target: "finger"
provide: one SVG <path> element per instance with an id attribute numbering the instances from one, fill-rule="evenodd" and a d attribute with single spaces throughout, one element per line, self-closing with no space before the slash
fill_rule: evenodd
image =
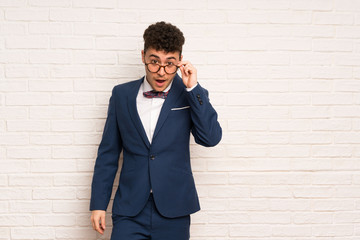
<path id="1" fill-rule="evenodd" d="M 105 224 L 106 226 L 105 221 L 105 215 L 102 215 L 100 219 L 101 221 L 101 227 L 104 231 L 105 229 Z"/>
<path id="2" fill-rule="evenodd" d="M 102 234 L 103 233 L 101 227 L 100 229 L 99 218 L 95 218 L 95 230 L 100 233 Z"/>
<path id="3" fill-rule="evenodd" d="M 181 65 L 180 68 L 182 75 L 185 76 L 187 75 L 185 72 L 184 66 Z"/>

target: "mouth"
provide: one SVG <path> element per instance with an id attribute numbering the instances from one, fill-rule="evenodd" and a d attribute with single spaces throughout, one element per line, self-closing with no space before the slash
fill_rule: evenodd
<path id="1" fill-rule="evenodd" d="M 156 83 L 157 82 L 161 84 L 165 82 L 167 80 L 156 79 Z"/>

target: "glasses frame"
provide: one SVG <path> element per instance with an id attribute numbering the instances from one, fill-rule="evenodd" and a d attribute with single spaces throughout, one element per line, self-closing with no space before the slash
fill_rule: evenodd
<path id="1" fill-rule="evenodd" d="M 166 67 L 170 65 L 162 65 L 158 63 L 145 63 L 145 65 L 147 68 L 149 72 L 154 73 L 158 73 L 163 66 L 165 73 L 170 74 L 173 74 L 177 72 L 179 67 L 175 65 L 176 69 L 174 72 L 170 73 L 169 73 L 166 71 Z M 158 69 L 156 72 L 151 71 L 148 66 L 148 65 L 152 64 L 158 65 L 159 68 Z"/>

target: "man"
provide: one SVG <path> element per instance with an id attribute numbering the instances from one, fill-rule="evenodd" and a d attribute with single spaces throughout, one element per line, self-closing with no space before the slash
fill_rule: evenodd
<path id="1" fill-rule="evenodd" d="M 111 236 L 111 240 L 138 240 L 142 239 L 163 240 L 189 240 L 190 214 L 200 210 L 199 202 L 190 164 L 189 141 L 190 131 L 193 135 L 196 143 L 207 147 L 214 146 L 221 140 L 222 130 L 217 120 L 217 114 L 208 99 L 208 93 L 197 81 L 197 69 L 188 61 L 183 61 L 182 48 L 185 40 L 183 34 L 177 27 L 165 22 L 159 22 L 149 26 L 144 33 L 144 49 L 142 53 L 142 60 L 145 66 L 146 76 L 138 80 L 115 86 L 110 97 L 107 118 L 94 169 L 90 206 L 92 212 L 91 221 L 94 229 L 103 235 L 105 228 L 105 213 L 111 196 L 114 178 L 118 169 L 119 154 L 123 151 L 123 160 L 118 187 L 115 196 L 112 210 L 113 230 Z M 176 72 L 180 68 L 182 79 Z"/>

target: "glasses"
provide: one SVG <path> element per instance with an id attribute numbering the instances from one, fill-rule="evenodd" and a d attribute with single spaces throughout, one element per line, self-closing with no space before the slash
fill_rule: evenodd
<path id="1" fill-rule="evenodd" d="M 165 65 L 161 65 L 158 63 L 145 63 L 146 66 L 149 72 L 154 73 L 158 73 L 156 72 L 160 71 L 161 67 L 163 67 L 165 72 L 168 74 L 173 74 L 177 71 L 178 67 L 176 65 L 172 64 Z"/>

